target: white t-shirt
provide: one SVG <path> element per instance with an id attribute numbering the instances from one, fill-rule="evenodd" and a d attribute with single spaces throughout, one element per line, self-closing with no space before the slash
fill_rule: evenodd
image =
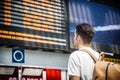
<path id="1" fill-rule="evenodd" d="M 92 80 L 94 65 L 94 61 L 93 60 L 88 53 L 78 50 L 76 51 L 75 51 L 70 55 L 68 63 L 68 75 L 79 76 L 81 77 L 81 80 Z M 98 60 L 99 55 L 100 54 L 92 49 L 93 48 L 87 47 L 83 47 L 88 50 L 92 53 L 93 53 L 94 57 L 95 55 Z"/>

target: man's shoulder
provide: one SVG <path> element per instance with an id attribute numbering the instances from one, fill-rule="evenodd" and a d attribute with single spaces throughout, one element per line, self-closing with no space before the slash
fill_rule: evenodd
<path id="1" fill-rule="evenodd" d="M 92 54 L 98 58 L 99 57 L 99 53 L 97 51 L 90 47 L 85 48 L 92 53 Z M 87 51 L 86 53 L 88 54 Z"/>

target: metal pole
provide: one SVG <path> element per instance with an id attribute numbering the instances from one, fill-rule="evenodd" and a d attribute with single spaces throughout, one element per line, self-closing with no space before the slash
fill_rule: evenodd
<path id="1" fill-rule="evenodd" d="M 18 80 L 22 80 L 22 67 L 20 67 L 22 66 L 18 67 Z"/>

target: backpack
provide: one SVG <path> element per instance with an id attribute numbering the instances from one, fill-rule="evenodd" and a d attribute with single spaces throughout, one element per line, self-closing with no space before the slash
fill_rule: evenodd
<path id="1" fill-rule="evenodd" d="M 120 80 L 120 64 L 119 64 L 112 62 L 103 61 L 104 57 L 104 52 L 101 52 L 99 57 L 99 61 L 89 50 L 85 49 L 80 50 L 86 52 L 91 56 L 91 57 L 94 61 L 95 62 L 94 67 L 93 76 L 93 80 Z"/>

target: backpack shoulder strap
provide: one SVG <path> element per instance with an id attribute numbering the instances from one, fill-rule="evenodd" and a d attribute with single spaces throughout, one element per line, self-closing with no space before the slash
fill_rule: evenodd
<path id="1" fill-rule="evenodd" d="M 79 51 L 83 51 L 89 54 L 94 61 L 95 63 L 99 60 L 88 50 L 86 49 L 82 49 Z"/>

